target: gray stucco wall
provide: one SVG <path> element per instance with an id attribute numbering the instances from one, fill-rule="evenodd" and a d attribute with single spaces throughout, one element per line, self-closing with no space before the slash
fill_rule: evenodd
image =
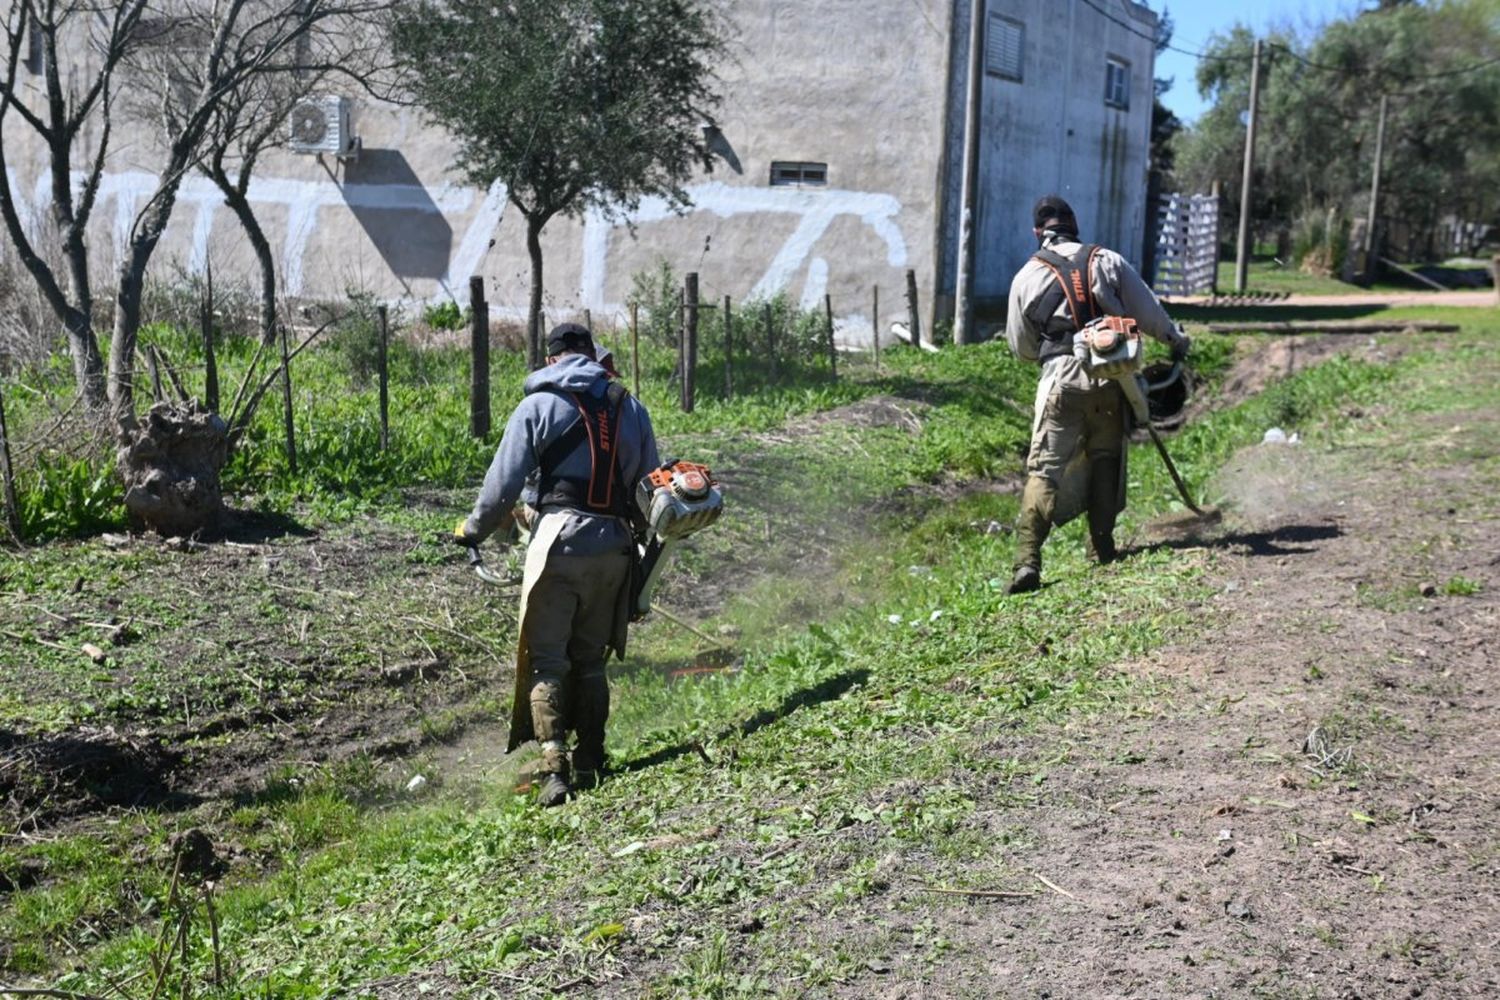
<path id="1" fill-rule="evenodd" d="M 930 310 L 951 0 L 828 0 L 815 4 L 768 0 L 737 0 L 724 8 L 734 26 L 731 61 L 720 72 L 725 100 L 719 116 L 727 156 L 688 186 L 695 206 L 683 217 L 649 201 L 623 221 L 597 216 L 554 222 L 544 234 L 547 308 L 556 316 L 591 307 L 598 318 L 622 314 L 633 274 L 665 258 L 680 272 L 699 270 L 704 297 L 766 297 L 779 292 L 818 308 L 829 292 L 849 342 L 868 342 L 871 285 L 880 285 L 884 316 L 897 316 L 907 267 L 917 270 L 924 309 Z M 473 190 L 449 172 L 455 144 L 414 112 L 360 98 L 352 104 L 353 128 L 364 148 L 354 163 L 283 153 L 264 158 L 249 194 L 278 256 L 285 292 L 305 297 L 336 296 L 351 288 L 415 302 L 467 299 L 469 274 L 483 274 L 495 313 L 522 315 L 530 285 L 523 224 L 500 188 Z M 213 267 L 216 281 L 253 280 L 252 262 L 236 222 L 206 179 L 186 180 L 173 221 L 153 263 L 158 276 Z M 104 181 L 91 243 L 103 280 L 154 183 L 151 147 L 141 131 L 118 142 Z M 5 138 L 12 188 L 31 213 L 44 213 L 48 200 L 42 152 L 12 117 Z M 772 161 L 814 161 L 828 164 L 826 186 L 771 186 Z"/>
<path id="2" fill-rule="evenodd" d="M 1144 236 L 1156 15 L 1129 0 L 1095 0 L 1115 21 L 1081 0 L 987 0 L 987 14 L 1004 16 L 1024 26 L 1022 80 L 1016 81 L 985 73 L 983 89 L 975 283 L 977 297 L 994 303 L 1005 298 L 1013 275 L 1035 249 L 1029 210 L 1041 194 L 1060 192 L 1075 208 L 1085 240 L 1105 243 L 1138 265 Z M 950 117 L 949 162 L 944 181 L 952 195 L 944 207 L 940 288 L 951 295 L 955 277 L 961 165 L 965 55 L 957 59 L 949 86 L 957 108 Z M 1105 103 L 1105 65 L 1110 56 L 1130 64 L 1129 108 L 1124 111 Z M 966 54 L 970 0 L 957 0 L 958 49 Z"/>

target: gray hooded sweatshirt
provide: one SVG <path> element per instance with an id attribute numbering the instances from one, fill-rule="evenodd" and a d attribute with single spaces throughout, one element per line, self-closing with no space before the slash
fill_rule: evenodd
<path id="1" fill-rule="evenodd" d="M 525 397 L 511 415 L 466 527 L 469 534 L 482 538 L 489 536 L 518 500 L 535 506 L 541 456 L 581 418 L 572 400 L 548 388 L 603 398 L 609 382 L 603 367 L 581 355 L 568 355 L 551 365 L 529 375 L 524 384 Z M 653 429 L 645 408 L 633 397 L 627 396 L 622 404 L 616 450 L 617 488 L 626 490 L 632 504 L 637 482 L 660 464 Z M 561 513 L 566 518 L 553 553 L 584 556 L 628 551 L 632 543 L 629 527 L 618 518 L 569 508 Z M 590 450 L 586 442 L 561 459 L 554 471 L 557 475 L 588 480 L 591 469 Z"/>

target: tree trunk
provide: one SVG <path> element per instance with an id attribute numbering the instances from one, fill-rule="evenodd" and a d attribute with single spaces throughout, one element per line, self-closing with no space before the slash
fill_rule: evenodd
<path id="1" fill-rule="evenodd" d="M 226 203 L 240 223 L 253 249 L 260 271 L 260 333 L 263 343 L 271 344 L 277 335 L 277 283 L 273 252 L 246 196 L 225 178 L 214 176 L 214 180 L 224 194 Z"/>
<path id="2" fill-rule="evenodd" d="M 108 369 L 108 397 L 112 417 L 118 421 L 133 417 L 134 403 L 134 356 L 141 318 L 142 296 L 146 266 L 156 239 L 138 240 L 131 246 L 119 268 L 114 323 Z"/>
<path id="3" fill-rule="evenodd" d="M 76 386 L 88 409 L 96 412 L 103 409 L 107 399 L 104 372 L 104 364 L 89 314 L 71 307 L 64 318 L 64 327 L 74 370 Z"/>
<path id="4" fill-rule="evenodd" d="M 228 455 L 228 429 L 223 419 L 202 406 L 196 399 L 184 404 L 157 402 L 138 423 L 132 416 L 122 429 L 116 462 L 125 485 L 124 503 L 132 524 L 168 536 L 190 535 L 216 528 L 224 507 L 219 475 Z"/>
<path id="5" fill-rule="evenodd" d="M 531 281 L 528 320 L 528 364 L 531 371 L 542 367 L 542 335 L 543 259 L 540 232 L 546 221 L 541 216 L 527 214 L 527 247 L 531 264 Z"/>
<path id="6" fill-rule="evenodd" d="M 92 304 L 87 287 L 87 258 L 83 256 L 81 272 L 76 258 L 71 260 L 68 281 L 75 293 L 73 302 L 61 285 L 59 277 L 37 251 L 25 228 L 10 188 L 10 169 L 0 140 L 0 216 L 15 252 L 64 330 L 73 364 L 77 389 L 89 409 L 96 412 L 102 409 L 106 400 L 103 362 L 92 322 Z M 80 295 L 76 290 L 82 273 L 84 286 Z M 0 112 L 1 126 L 4 112 Z M 65 243 L 71 249 L 72 241 Z"/>
<path id="7" fill-rule="evenodd" d="M 145 217 L 139 222 L 118 270 L 116 304 L 107 385 L 111 414 L 117 420 L 133 416 L 133 360 L 140 323 L 144 280 L 149 261 L 171 216 L 178 188 L 187 165 L 190 146 L 180 144 L 174 147 L 167 165 L 159 176 L 163 179 L 154 194 Z"/>

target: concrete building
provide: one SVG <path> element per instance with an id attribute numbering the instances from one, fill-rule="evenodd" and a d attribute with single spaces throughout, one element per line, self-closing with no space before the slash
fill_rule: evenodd
<path id="1" fill-rule="evenodd" d="M 716 127 L 704 133 L 717 155 L 714 169 L 688 185 L 694 207 L 683 216 L 649 200 L 625 220 L 556 221 L 545 232 L 547 308 L 556 317 L 589 307 L 598 318 L 622 315 L 634 275 L 665 258 L 678 272 L 699 271 L 704 297 L 762 298 L 781 293 L 811 307 L 830 294 L 845 342 L 868 343 L 872 287 L 879 285 L 884 320 L 904 314 L 905 271 L 916 271 L 924 323 L 952 312 L 970 0 L 824 0 L 815 4 L 768 0 L 735 0 L 725 11 L 736 27 L 731 59 L 720 71 L 724 100 Z M 988 0 L 976 286 L 980 299 L 1003 299 L 1011 276 L 1033 249 L 1028 209 L 1039 194 L 1056 190 L 1073 201 L 1086 235 L 1139 260 L 1143 236 L 1156 15 L 1132 0 Z M 469 275 L 483 274 L 496 313 L 523 315 L 529 283 L 523 221 L 506 203 L 503 186 L 475 191 L 450 173 L 455 146 L 416 112 L 348 95 L 348 126 L 361 142 L 357 159 L 285 152 L 266 158 L 249 193 L 279 254 L 284 290 L 299 297 L 337 296 L 354 287 L 393 299 L 465 302 Z M 218 283 L 254 271 L 236 223 L 209 182 L 192 176 L 184 183 L 170 230 L 153 263 L 158 274 L 212 267 Z M 100 192 L 93 251 L 106 271 L 154 182 L 150 146 L 122 136 L 114 148 Z M 43 152 L 12 116 L 5 134 L 8 182 L 26 211 L 39 218 L 49 199 Z"/>

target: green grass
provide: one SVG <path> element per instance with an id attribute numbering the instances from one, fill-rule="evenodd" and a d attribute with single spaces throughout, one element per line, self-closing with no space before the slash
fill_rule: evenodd
<path id="1" fill-rule="evenodd" d="M 1375 293 L 1413 291 L 1413 285 L 1387 281 L 1377 281 L 1368 286 L 1351 284 L 1334 277 L 1327 277 L 1303 272 L 1291 261 L 1279 265 L 1273 256 L 1253 256 L 1247 271 L 1246 292 L 1252 294 L 1333 295 L 1355 295 Z M 1217 286 L 1221 294 L 1234 292 L 1236 279 L 1236 264 L 1232 257 L 1219 263 Z"/>
<path id="2" fill-rule="evenodd" d="M 927 874 L 951 885 L 1016 886 L 1025 831 L 990 831 L 974 811 L 980 794 L 1036 801 L 1051 764 L 992 751 L 1002 735 L 1047 719 L 1112 718 L 1169 694 L 1114 667 L 1195 629 L 1183 604 L 1203 595 L 1208 554 L 1154 548 L 1101 572 L 1085 568 L 1077 523 L 1049 542 L 1049 588 L 1025 602 L 1002 598 L 1012 541 L 984 527 L 1013 519 L 1015 498 L 981 491 L 941 500 L 931 485 L 1015 472 L 1035 373 L 991 345 L 929 357 L 902 351 L 824 394 L 807 385 L 778 404 L 795 413 L 882 393 L 902 398 L 917 423 L 855 431 L 837 424 L 791 435 L 757 402 L 707 401 L 689 418 L 656 408 L 671 447 L 758 476 L 723 524 L 682 560 L 686 570 L 708 573 L 715 560 L 768 558 L 764 583 L 734 598 L 712 623 L 739 631 L 740 670 L 674 682 L 660 668 L 682 663 L 697 643 L 658 619 L 639 632 L 632 661 L 616 672 L 610 745 L 624 773 L 566 809 L 543 812 L 507 791 L 507 769 L 480 781 L 436 769 L 434 794 L 413 802 L 397 792 L 405 777 L 368 766 L 291 768 L 245 802 L 211 804 L 190 815 L 142 813 L 108 833 L 0 853 L 0 871 L 41 860 L 47 877 L 0 907 L 0 933 L 12 972 L 44 971 L 63 988 L 97 991 L 148 966 L 160 909 L 165 836 L 188 822 L 213 826 L 245 857 L 220 890 L 219 911 L 233 982 L 223 995 L 318 996 L 410 970 L 438 969 L 469 984 L 496 984 L 495 971 L 546 987 L 607 966 L 625 941 L 662 997 L 818 992 L 861 966 L 874 944 L 804 941 L 799 920 L 831 914 L 864 921 L 868 899 L 902 877 L 883 859 L 921 852 Z M 1242 406 L 1212 415 L 1171 440 L 1172 453 L 1196 486 L 1273 421 L 1303 432 L 1311 447 L 1331 447 L 1384 426 L 1380 412 L 1461 405 L 1444 386 L 1455 356 L 1415 355 L 1389 366 L 1335 360 L 1281 382 Z M 406 557 L 372 563 L 370 600 L 311 595 L 291 616 L 266 588 L 263 628 L 296 629 L 295 612 L 312 616 L 311 634 L 355 656 L 387 617 L 341 632 L 336 616 L 397 601 L 409 567 L 448 558 L 422 541 Z M 129 579 L 190 557 L 151 552 L 122 573 L 92 544 L 43 550 L 34 569 L 16 569 L 21 589 L 62 596 L 85 560 L 88 573 Z M 839 549 L 823 578 L 786 587 L 773 571 L 783 552 L 766 541 L 767 529 Z M 1127 536 L 1145 518 L 1174 509 L 1173 491 L 1153 454 L 1136 449 Z M 450 512 L 376 507 L 350 530 L 394 535 L 439 528 Z M 207 924 L 199 913 L 187 973 L 199 993 L 210 992 Z M 1200 339 L 1205 369 L 1222 370 L 1230 354 L 1227 341 Z M 452 719 L 435 712 L 424 720 L 429 739 L 461 736 Z M 1491 346 L 1466 334 L 1456 360 L 1493 358 Z M 941 956 L 946 946 L 939 928 L 921 930 L 921 955 Z M 87 952 L 86 972 L 59 974 L 70 947 Z M 765 930 L 743 939 L 726 920 L 758 916 Z M 481 634 L 503 649 L 509 626 L 494 620 Z M 78 930 L 116 914 L 99 944 Z M 1346 412 L 1355 402 L 1377 413 L 1355 428 Z M 458 621 L 479 621 L 484 597 L 459 609 Z M 1467 317 L 1470 330 L 1493 326 L 1492 315 Z"/>

